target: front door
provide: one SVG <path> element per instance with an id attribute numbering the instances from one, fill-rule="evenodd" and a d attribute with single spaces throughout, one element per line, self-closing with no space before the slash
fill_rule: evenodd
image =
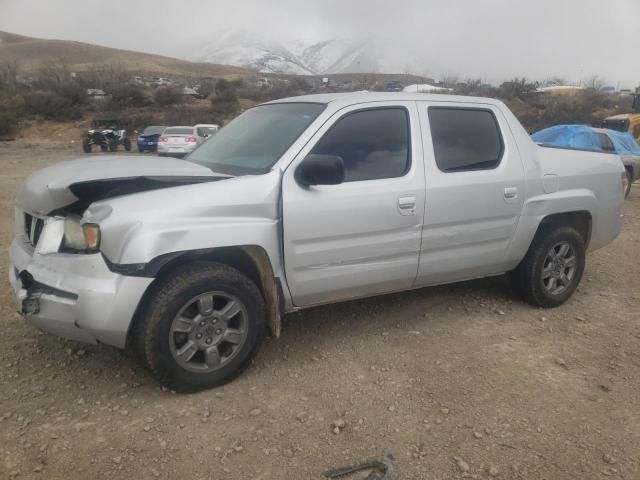
<path id="1" fill-rule="evenodd" d="M 284 173 L 283 184 L 283 216 L 285 271 L 294 305 L 304 306 L 410 288 L 416 277 L 420 246 L 420 235 L 424 210 L 424 175 L 417 109 L 414 102 L 378 102 L 374 104 L 362 104 L 339 111 L 318 132 Z M 303 187 L 295 181 L 294 174 L 297 165 L 310 153 L 341 156 L 345 167 L 345 180 L 343 184 Z"/>

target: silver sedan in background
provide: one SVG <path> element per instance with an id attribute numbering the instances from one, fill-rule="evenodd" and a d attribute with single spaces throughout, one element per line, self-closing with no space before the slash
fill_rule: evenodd
<path id="1" fill-rule="evenodd" d="M 190 153 L 207 138 L 199 135 L 197 127 L 187 126 L 173 126 L 165 129 L 163 133 L 158 140 L 158 155 L 162 156 L 183 157 Z"/>

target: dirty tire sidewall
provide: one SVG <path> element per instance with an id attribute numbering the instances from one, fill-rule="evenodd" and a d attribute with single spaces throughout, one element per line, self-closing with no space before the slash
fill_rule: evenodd
<path id="1" fill-rule="evenodd" d="M 629 197 L 631 191 L 632 183 L 633 178 L 631 172 L 627 171 L 626 172 L 626 182 L 627 182 L 625 186 L 624 197 L 625 199 Z"/>
<path id="2" fill-rule="evenodd" d="M 237 270 L 223 264 L 208 262 L 197 262 L 177 269 L 153 286 L 137 326 L 136 341 L 139 353 L 157 380 L 166 387 L 181 392 L 193 392 L 221 385 L 234 379 L 250 362 L 255 355 L 266 331 L 265 309 L 262 294 L 252 281 Z M 171 353 L 169 345 L 171 323 L 182 306 L 197 295 L 214 290 L 225 292 L 237 298 L 244 304 L 248 314 L 248 336 L 237 355 L 218 370 L 208 373 L 194 373 L 183 368 L 176 362 Z"/>
<path id="3" fill-rule="evenodd" d="M 529 303 L 535 306 L 546 308 L 552 308 L 563 304 L 573 295 L 581 280 L 585 267 L 586 255 L 584 241 L 581 235 L 574 229 L 570 227 L 553 227 L 544 229 L 537 233 L 526 257 L 514 272 L 513 277 L 517 289 Z M 546 256 L 552 247 L 561 242 L 568 242 L 574 250 L 577 262 L 573 278 L 566 290 L 556 295 L 552 294 L 542 287 L 542 272 Z"/>

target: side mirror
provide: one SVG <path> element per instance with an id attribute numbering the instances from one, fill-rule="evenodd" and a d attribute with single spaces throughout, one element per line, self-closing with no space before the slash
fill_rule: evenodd
<path id="1" fill-rule="evenodd" d="M 342 158 L 338 156 L 329 155 L 309 154 L 297 168 L 294 175 L 297 182 L 303 186 L 320 185 L 336 185 L 344 182 L 344 167 Z"/>

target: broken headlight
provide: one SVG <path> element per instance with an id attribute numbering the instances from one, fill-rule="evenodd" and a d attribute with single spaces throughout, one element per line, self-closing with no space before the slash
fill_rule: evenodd
<path id="1" fill-rule="evenodd" d="M 71 251 L 82 253 L 94 253 L 99 250 L 100 242 L 100 229 L 98 225 L 93 223 L 81 223 L 79 217 L 66 217 L 64 225 L 64 234 L 62 244 L 62 250 Z"/>

